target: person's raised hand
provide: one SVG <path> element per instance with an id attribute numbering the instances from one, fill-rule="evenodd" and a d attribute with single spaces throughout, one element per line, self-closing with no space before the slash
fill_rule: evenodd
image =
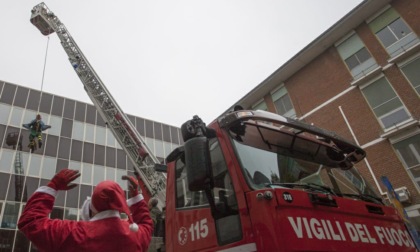
<path id="1" fill-rule="evenodd" d="M 67 168 L 58 172 L 51 180 L 48 184 L 47 186 L 48 186 L 56 190 L 68 190 L 72 189 L 78 185 L 76 184 L 69 184 L 76 179 L 81 175 L 79 171 L 78 170 L 74 170 L 68 169 Z"/>
<path id="2" fill-rule="evenodd" d="M 137 179 L 132 176 L 127 176 L 125 175 L 121 177 L 124 180 L 128 180 L 129 184 L 129 189 L 130 197 L 134 197 L 138 195 L 139 193 L 139 183 L 138 179 Z"/>

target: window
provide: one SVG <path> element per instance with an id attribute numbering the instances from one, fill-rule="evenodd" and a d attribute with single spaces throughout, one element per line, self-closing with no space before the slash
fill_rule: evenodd
<path id="1" fill-rule="evenodd" d="M 419 72 L 420 66 L 420 58 L 418 58 L 413 61 L 407 64 L 401 68 L 402 71 L 408 80 L 414 88 L 419 96 L 420 94 L 420 70 Z"/>
<path id="2" fill-rule="evenodd" d="M 288 117 L 292 118 L 296 118 L 296 114 L 289 96 L 285 87 L 283 86 L 278 89 L 279 90 L 273 91 L 271 95 L 278 114 Z"/>
<path id="3" fill-rule="evenodd" d="M 122 180 L 122 176 L 127 175 L 127 174 L 126 170 L 116 169 L 116 181 L 122 188 L 126 188 L 127 186 L 127 182 L 126 180 Z"/>
<path id="4" fill-rule="evenodd" d="M 54 96 L 53 100 L 52 111 L 51 109 L 51 114 L 61 117 L 62 115 L 64 102 L 64 98 L 56 96 Z"/>
<path id="5" fill-rule="evenodd" d="M 111 130 L 112 129 L 107 128 L 106 133 L 107 131 L 107 146 L 115 147 L 115 144 L 116 140 Z"/>
<path id="6" fill-rule="evenodd" d="M 242 234 L 237 201 L 230 175 L 227 169 L 226 163 L 217 139 L 212 139 L 209 144 L 214 183 L 213 193 L 215 202 L 219 207 L 217 207 L 219 216 L 215 221 L 218 241 L 220 245 L 222 245 L 240 240 L 242 238 Z M 188 190 L 187 170 L 181 158 L 176 161 L 176 192 L 176 204 L 177 210 L 193 207 L 205 208 L 209 207 L 207 197 L 203 191 L 192 192 Z"/>
<path id="7" fill-rule="evenodd" d="M 86 184 L 92 185 L 92 177 L 93 165 L 91 164 L 84 163 L 83 166 L 83 171 L 81 173 L 81 183 Z"/>
<path id="8" fill-rule="evenodd" d="M 6 125 L 8 124 L 9 115 L 11 110 L 11 106 L 3 104 L 0 104 L 0 123 Z"/>
<path id="9" fill-rule="evenodd" d="M 13 105 L 18 106 L 24 108 L 25 108 L 26 102 L 27 102 L 27 98 L 29 93 L 29 89 L 21 87 L 18 87 L 15 98 L 14 103 Z"/>
<path id="10" fill-rule="evenodd" d="M 17 223 L 19 214 L 20 203 L 16 203 L 6 202 L 3 217 L 1 223 L 1 228 L 7 228 L 14 229 L 17 227 Z"/>
<path id="11" fill-rule="evenodd" d="M 51 115 L 50 118 L 49 124 L 51 127 L 52 128 L 48 129 L 48 134 L 59 136 L 60 134 L 62 122 L 62 119 L 56 116 Z"/>
<path id="12" fill-rule="evenodd" d="M 396 143 L 393 145 L 404 166 L 409 172 L 417 185 L 420 189 L 420 134 L 416 135 Z"/>
<path id="13" fill-rule="evenodd" d="M 55 157 L 57 156 L 58 144 L 58 136 L 48 135 L 47 134 L 45 149 L 45 155 L 53 157 Z"/>
<path id="14" fill-rule="evenodd" d="M 77 220 L 77 216 L 79 209 L 75 208 L 67 208 L 65 209 L 64 218 L 66 220 Z"/>
<path id="15" fill-rule="evenodd" d="M 6 83 L 4 86 L 4 88 L 0 98 L 0 102 L 6 103 L 11 105 L 13 101 L 17 87 L 13 85 Z"/>
<path id="16" fill-rule="evenodd" d="M 10 117 L 10 122 L 9 124 L 13 126 L 20 127 L 21 127 L 22 124 L 23 110 L 22 108 L 14 107 L 12 109 L 11 119 Z"/>
<path id="17" fill-rule="evenodd" d="M 94 142 L 94 131 L 95 127 L 91 124 L 85 124 L 85 141 L 90 142 Z"/>
<path id="18" fill-rule="evenodd" d="M 44 161 L 42 166 L 41 177 L 42 178 L 46 179 L 50 179 L 54 177 L 56 169 L 56 165 L 57 159 L 48 157 L 44 157 Z"/>
<path id="19" fill-rule="evenodd" d="M 95 186 L 100 182 L 104 180 L 105 176 L 105 167 L 103 166 L 98 165 L 94 165 L 93 185 Z"/>
<path id="20" fill-rule="evenodd" d="M 390 8 L 373 20 L 369 25 L 371 29 L 376 35 L 386 49 L 390 56 L 393 57 L 403 52 L 407 49 L 418 43 L 420 41 L 416 35 L 412 31 L 405 22 L 393 8 Z"/>
<path id="21" fill-rule="evenodd" d="M 378 67 L 377 63 L 372 57 L 368 50 L 365 47 L 363 43 L 357 34 L 353 34 L 353 35 L 337 46 L 337 49 L 342 59 L 343 59 L 355 80 L 362 77 L 373 70 Z"/>
<path id="22" fill-rule="evenodd" d="M 41 160 L 42 160 L 40 155 L 32 154 L 31 155 L 29 163 L 28 161 L 29 172 L 28 170 L 28 175 L 32 176 L 36 176 L 36 177 L 40 176 L 41 164 Z M 53 177 L 47 177 L 50 179 Z"/>
<path id="23" fill-rule="evenodd" d="M 363 88 L 362 91 L 367 100 L 375 115 L 379 120 L 383 128 L 387 129 L 409 119 L 409 115 L 406 109 L 397 95 L 385 77 L 382 77 L 366 87 Z"/>
<path id="24" fill-rule="evenodd" d="M 84 123 L 82 123 L 77 121 L 73 121 L 72 138 L 78 140 L 83 141 L 84 139 Z"/>
<path id="25" fill-rule="evenodd" d="M 155 151 L 154 153 L 156 157 L 165 157 L 164 150 L 163 142 L 159 140 L 155 140 Z"/>
<path id="26" fill-rule="evenodd" d="M 95 142 L 96 144 L 105 145 L 106 135 L 106 129 L 103 127 L 98 126 L 96 127 L 95 138 Z"/>
<path id="27" fill-rule="evenodd" d="M 92 195 L 92 186 L 84 185 L 80 185 L 80 193 L 79 206 L 82 206 L 86 199 Z"/>
<path id="28" fill-rule="evenodd" d="M 10 173 L 14 158 L 14 154 L 15 152 L 10 150 L 4 149 L 3 148 L 3 152 L 1 156 L 1 160 L 0 171 L 1 171 L 5 172 Z"/>
<path id="29" fill-rule="evenodd" d="M 115 168 L 107 167 L 106 168 L 106 179 L 109 180 L 115 181 L 116 177 L 115 172 L 116 174 L 116 170 Z"/>
<path id="30" fill-rule="evenodd" d="M 45 113 L 49 114 L 51 110 L 52 100 L 52 98 L 53 96 L 49 94 L 43 93 L 41 97 L 40 103 L 39 106 L 39 111 Z"/>
<path id="31" fill-rule="evenodd" d="M 267 106 L 263 98 L 262 100 L 261 100 L 254 105 L 252 107 L 253 110 L 260 110 L 267 111 Z"/>

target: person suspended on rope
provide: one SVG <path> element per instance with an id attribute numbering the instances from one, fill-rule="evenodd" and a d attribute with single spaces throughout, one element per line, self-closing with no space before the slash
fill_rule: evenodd
<path id="1" fill-rule="evenodd" d="M 42 131 L 44 131 L 52 127 L 49 125 L 45 125 L 42 119 L 40 114 L 37 114 L 35 119 L 30 122 L 31 123 L 23 124 L 23 127 L 30 130 L 29 139 L 29 143 L 28 147 L 32 149 L 35 145 L 35 139 L 39 140 L 38 141 L 38 147 L 41 148 L 42 144 Z"/>

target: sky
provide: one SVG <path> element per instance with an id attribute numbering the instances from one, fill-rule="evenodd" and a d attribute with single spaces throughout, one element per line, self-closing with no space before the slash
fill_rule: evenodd
<path id="1" fill-rule="evenodd" d="M 45 0 L 46 5 L 58 16 L 116 101 L 125 113 L 178 127 L 197 114 L 207 125 L 228 109 L 311 42 L 359 4 L 362 0 L 194 0 L 121 0 L 117 1 L 103 0 L 83 0 L 61 1 Z M 72 68 L 56 34 L 44 36 L 30 22 L 31 9 L 41 1 L 31 0 L 0 0 L 2 12 L 0 16 L 0 80 L 92 104 L 79 78 Z"/>

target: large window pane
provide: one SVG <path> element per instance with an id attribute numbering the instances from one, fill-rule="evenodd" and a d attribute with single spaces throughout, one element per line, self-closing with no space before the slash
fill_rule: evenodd
<path id="1" fill-rule="evenodd" d="M 45 149 L 45 155 L 53 157 L 55 157 L 57 156 L 58 144 L 58 136 L 48 135 L 46 140 Z"/>
<path id="2" fill-rule="evenodd" d="M 58 96 L 54 96 L 53 100 L 53 104 L 51 112 L 51 114 L 61 117 L 63 112 L 64 98 Z"/>
<path id="3" fill-rule="evenodd" d="M 82 160 L 82 155 L 83 145 L 81 141 L 73 140 L 72 139 L 71 154 L 71 160 L 80 161 Z"/>
<path id="4" fill-rule="evenodd" d="M 41 162 L 42 158 L 40 155 L 32 154 L 31 155 L 30 160 L 28 164 L 29 168 L 28 175 L 31 176 L 36 176 L 36 177 L 40 176 L 41 166 Z"/>
<path id="5" fill-rule="evenodd" d="M 95 129 L 94 125 L 90 124 L 85 124 L 85 135 L 84 137 L 85 141 L 90 142 L 94 142 L 94 129 Z"/>
<path id="6" fill-rule="evenodd" d="M 59 144 L 59 148 L 58 157 L 61 158 L 65 159 L 69 159 L 71 146 L 71 140 L 67 138 L 61 137 L 60 140 Z"/>
<path id="7" fill-rule="evenodd" d="M 18 87 L 17 90 L 15 98 L 14 103 L 13 105 L 18 106 L 24 108 L 25 108 L 27 100 L 27 98 L 29 93 L 29 89 L 22 87 Z"/>
<path id="8" fill-rule="evenodd" d="M 92 164 L 93 163 L 94 151 L 94 145 L 91 143 L 84 142 L 83 153 L 83 162 Z"/>
<path id="9" fill-rule="evenodd" d="M 94 163 L 100 165 L 105 165 L 105 147 L 101 145 L 95 145 L 95 150 Z"/>
<path id="10" fill-rule="evenodd" d="M 27 110 L 28 109 L 35 111 L 38 111 L 38 107 L 40 99 L 40 97 L 41 93 L 37 90 L 30 90 L 27 106 Z"/>
<path id="11" fill-rule="evenodd" d="M 6 83 L 4 86 L 3 91 L 0 98 L 0 102 L 6 103 L 8 104 L 12 104 L 15 95 L 16 89 L 16 87 L 17 86 Z"/>
<path id="12" fill-rule="evenodd" d="M 114 168 L 107 167 L 106 170 L 106 179 L 109 180 L 115 181 L 116 177 L 116 169 Z"/>
<path id="13" fill-rule="evenodd" d="M 4 246 L 4 250 L 3 248 L 2 251 L 9 252 L 11 252 L 13 247 L 15 234 L 18 231 L 12 230 L 0 229 L 0 236 L 2 239 L 2 246 Z"/>
<path id="14" fill-rule="evenodd" d="M 420 70 L 419 72 L 420 66 L 420 58 L 417 58 L 417 59 L 413 61 L 405 66 L 401 68 L 406 77 L 419 95 L 420 95 Z"/>
<path id="15" fill-rule="evenodd" d="M 39 187 L 40 178 L 27 177 L 26 179 L 25 190 L 27 190 L 28 199 Z"/>
<path id="16" fill-rule="evenodd" d="M 27 199 L 27 195 L 25 189 L 24 191 L 24 187 L 25 177 L 22 175 L 11 175 L 10 184 L 6 199 L 10 201 L 16 201 L 18 202 L 22 200 L 22 196 L 24 196 L 25 200 Z M 24 194 L 25 192 L 25 196 Z"/>
<path id="17" fill-rule="evenodd" d="M 272 98 L 278 114 L 290 117 L 295 117 L 295 112 L 289 96 L 285 87 L 283 86 L 276 91 L 271 94 Z"/>
<path id="18" fill-rule="evenodd" d="M 66 202 L 66 207 L 77 208 L 78 208 L 79 198 L 79 191 L 80 187 L 79 186 L 72 189 L 67 191 Z"/>
<path id="19" fill-rule="evenodd" d="M 10 119 L 10 123 L 9 124 L 13 126 L 20 127 L 21 127 L 22 123 L 23 112 L 24 112 L 22 108 L 17 107 L 13 107 L 12 112 Z"/>
<path id="20" fill-rule="evenodd" d="M 126 170 L 116 169 L 116 181 L 122 188 L 126 188 L 127 186 L 127 182 L 126 180 L 122 180 L 122 176 L 127 175 L 127 174 Z"/>
<path id="21" fill-rule="evenodd" d="M 59 135 L 70 138 L 72 137 L 72 135 L 73 121 L 68 119 L 63 118 L 62 121 L 61 134 Z"/>
<path id="22" fill-rule="evenodd" d="M 48 157 L 44 157 L 44 160 L 42 169 L 41 174 L 41 178 L 48 179 L 50 179 L 54 177 L 56 169 L 56 164 L 57 160 L 54 158 Z"/>
<path id="23" fill-rule="evenodd" d="M 79 171 L 81 171 L 82 167 L 82 163 L 80 162 L 70 161 L 69 163 L 69 167 L 67 168 Z M 74 179 L 74 183 L 79 184 L 80 182 L 80 177 L 78 177 L 75 181 Z"/>
<path id="24" fill-rule="evenodd" d="M 70 118 L 68 119 L 73 119 L 75 107 L 75 101 L 67 99 L 65 99 L 64 108 L 63 117 Z"/>
<path id="25" fill-rule="evenodd" d="M 76 103 L 75 120 L 77 120 L 83 122 L 85 121 L 86 105 L 85 103 L 77 102 Z"/>
<path id="26" fill-rule="evenodd" d="M 126 169 L 126 155 L 124 151 L 119 149 L 117 149 L 117 168 L 124 169 Z"/>
<path id="27" fill-rule="evenodd" d="M 64 219 L 69 220 L 77 220 L 78 211 L 80 211 L 76 208 L 66 208 L 65 210 Z"/>
<path id="28" fill-rule="evenodd" d="M 105 167 L 103 166 L 98 165 L 94 165 L 94 169 L 93 184 L 95 186 L 100 182 L 104 180 L 105 178 Z"/>
<path id="29" fill-rule="evenodd" d="M 45 113 L 50 114 L 52 102 L 52 95 L 44 93 L 43 93 L 41 98 L 39 107 L 39 111 Z"/>
<path id="30" fill-rule="evenodd" d="M 86 184 L 92 185 L 92 181 L 93 165 L 91 164 L 84 163 L 82 168 L 81 179 L 81 183 Z"/>
<path id="31" fill-rule="evenodd" d="M 86 122 L 91 124 L 94 125 L 96 121 L 96 109 L 95 107 L 91 105 L 87 105 L 86 116 Z"/>
<path id="32" fill-rule="evenodd" d="M 388 27 L 386 27 L 380 31 L 375 35 L 377 35 L 379 39 L 385 47 L 388 47 L 393 44 L 397 41 L 397 38 L 391 31 Z"/>
<path id="33" fill-rule="evenodd" d="M 115 147 L 115 143 L 116 141 L 114 136 L 111 130 L 107 128 L 106 133 L 107 131 L 107 146 Z"/>
<path id="34" fill-rule="evenodd" d="M 3 104 L 0 104 L 0 123 L 6 125 L 8 125 L 8 122 L 11 109 L 11 106 Z"/>
<path id="35" fill-rule="evenodd" d="M 402 141 L 398 142 L 393 145 L 396 151 L 404 165 L 405 168 L 409 171 L 413 178 L 416 183 L 414 184 L 420 184 L 420 134 L 416 135 Z"/>
<path id="36" fill-rule="evenodd" d="M 51 127 L 52 128 L 48 129 L 48 134 L 59 136 L 60 134 L 62 123 L 62 119 L 60 117 L 54 116 L 50 116 L 50 119 L 49 124 Z"/>
<path id="37" fill-rule="evenodd" d="M 106 135 L 106 129 L 103 127 L 97 126 L 96 129 L 95 136 L 96 134 L 95 138 L 95 142 L 96 144 L 105 145 Z"/>
<path id="38" fill-rule="evenodd" d="M 84 139 L 84 123 L 76 121 L 73 121 L 72 138 L 78 140 L 83 141 Z"/>
<path id="39" fill-rule="evenodd" d="M 6 202 L 5 205 L 3 217 L 1 223 L 1 227 L 4 228 L 9 228 L 14 229 L 17 227 L 17 223 L 20 205 L 20 203 L 18 203 Z"/>
<path id="40" fill-rule="evenodd" d="M 362 89 L 363 94 L 364 94 L 369 104 L 380 121 L 383 127 L 387 128 L 397 124 L 409 118 L 408 112 L 407 112 L 400 99 L 396 94 L 389 83 L 385 78 L 381 78 L 368 86 Z"/>
<path id="41" fill-rule="evenodd" d="M 10 174 L 6 173 L 4 173 L 0 172 L 0 200 L 5 200 L 8 186 L 9 186 Z M 1 207 L 0 210 L 1 212 Z"/>
<path id="42" fill-rule="evenodd" d="M 116 167 L 116 149 L 111 147 L 106 147 L 106 166 L 111 167 Z"/>
<path id="43" fill-rule="evenodd" d="M 164 151 L 163 142 L 159 140 L 155 140 L 155 156 L 159 157 L 163 157 L 164 158 L 165 156 Z"/>
<path id="44" fill-rule="evenodd" d="M 85 200 L 92 195 L 92 186 L 88 185 L 80 185 L 80 193 L 79 206 L 82 206 Z"/>
<path id="45" fill-rule="evenodd" d="M 16 153 L 10 150 L 4 149 L 3 150 L 0 161 L 0 171 L 6 172 L 10 174 L 11 170 L 13 164 L 14 158 L 14 153 Z"/>

